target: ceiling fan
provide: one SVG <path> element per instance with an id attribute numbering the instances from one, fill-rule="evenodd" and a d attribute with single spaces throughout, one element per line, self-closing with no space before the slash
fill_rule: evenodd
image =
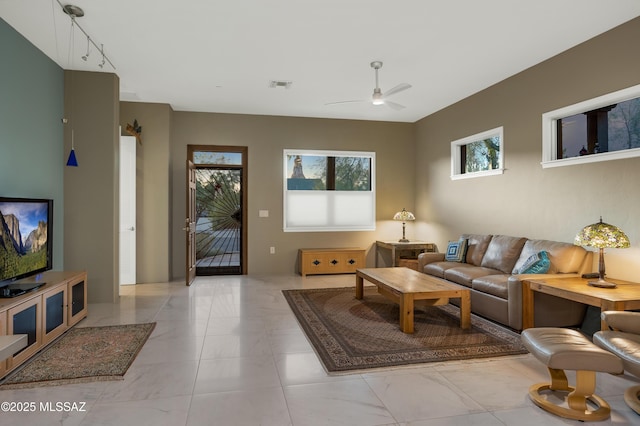
<path id="1" fill-rule="evenodd" d="M 370 65 L 375 71 L 375 87 L 371 99 L 353 100 L 334 102 L 328 103 L 324 105 L 331 105 L 347 103 L 365 102 L 369 102 L 376 106 L 381 105 L 386 105 L 395 110 L 400 110 L 405 108 L 405 106 L 388 100 L 389 97 L 412 87 L 410 84 L 404 83 L 399 84 L 384 93 L 382 93 L 378 83 L 378 71 L 384 64 L 380 61 L 373 61 Z"/>

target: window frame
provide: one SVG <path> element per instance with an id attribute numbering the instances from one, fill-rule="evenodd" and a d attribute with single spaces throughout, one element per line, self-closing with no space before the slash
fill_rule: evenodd
<path id="1" fill-rule="evenodd" d="M 371 231 L 376 229 L 376 152 L 363 151 L 319 150 L 294 149 L 283 149 L 283 232 L 313 232 L 360 231 Z M 364 157 L 370 159 L 370 189 L 366 191 L 344 191 L 331 189 L 319 190 L 289 190 L 287 186 L 288 158 L 295 155 L 308 156 L 341 157 Z M 295 198 L 295 194 L 313 196 L 319 196 L 323 194 L 327 197 L 327 206 L 334 206 L 333 211 L 339 211 L 341 201 L 352 200 L 356 198 L 366 198 L 370 220 L 366 220 L 366 224 L 354 225 L 339 225 L 334 221 L 328 224 L 308 225 L 295 225 L 290 223 L 288 216 L 291 198 Z M 348 193 L 349 197 L 340 197 Z"/>
<path id="2" fill-rule="evenodd" d="M 502 126 L 488 130 L 460 139 L 451 142 L 451 180 L 457 180 L 504 174 L 504 130 Z M 463 156 L 463 147 L 469 144 L 482 141 L 495 136 L 499 136 L 499 149 L 500 153 L 498 163 L 498 168 L 467 173 L 463 171 L 461 163 Z"/>
<path id="3" fill-rule="evenodd" d="M 613 104 L 634 99 L 640 97 L 640 85 L 636 85 L 631 87 L 573 104 L 568 106 L 544 113 L 542 116 L 542 159 L 541 164 L 542 168 L 547 168 L 558 167 L 630 158 L 640 157 L 640 148 L 633 148 L 587 155 L 583 156 L 557 159 L 557 122 L 558 120 Z"/>

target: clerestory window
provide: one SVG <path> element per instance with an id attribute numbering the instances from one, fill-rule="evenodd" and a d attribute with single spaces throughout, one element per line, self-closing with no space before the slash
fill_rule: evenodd
<path id="1" fill-rule="evenodd" d="M 640 156 L 640 85 L 608 94 L 543 114 L 543 153 L 542 164 L 544 168 L 636 157 Z"/>
<path id="2" fill-rule="evenodd" d="M 504 173 L 503 162 L 503 128 L 499 127 L 451 142 L 451 180 L 477 177 L 500 174 Z"/>

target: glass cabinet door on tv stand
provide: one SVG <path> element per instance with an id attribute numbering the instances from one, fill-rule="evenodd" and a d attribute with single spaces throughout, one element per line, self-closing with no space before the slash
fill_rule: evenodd
<path id="1" fill-rule="evenodd" d="M 73 279 L 68 282 L 68 295 L 69 299 L 68 320 L 67 324 L 70 327 L 74 325 L 87 316 L 87 278 L 86 273 Z"/>
<path id="2" fill-rule="evenodd" d="M 11 357 L 7 361 L 7 368 L 11 368 L 22 363 L 38 351 L 42 345 L 42 297 L 34 297 L 8 310 L 7 334 L 28 334 L 28 345 L 23 349 Z"/>
<path id="3" fill-rule="evenodd" d="M 44 320 L 43 343 L 46 344 L 52 341 L 65 332 L 68 328 L 67 321 L 67 294 L 68 290 L 66 285 L 62 285 L 50 290 L 43 294 L 43 316 Z"/>

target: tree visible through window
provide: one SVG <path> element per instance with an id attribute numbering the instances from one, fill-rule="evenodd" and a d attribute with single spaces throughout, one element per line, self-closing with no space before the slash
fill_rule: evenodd
<path id="1" fill-rule="evenodd" d="M 558 131 L 557 136 L 557 158 L 561 159 L 630 149 L 640 147 L 640 98 L 636 98 L 566 117 L 557 120 Z"/>
<path id="2" fill-rule="evenodd" d="M 308 155 L 287 155 L 287 187 L 291 190 L 330 190 L 353 191 L 369 191 L 371 187 L 371 158 L 365 157 L 343 157 Z"/>
<path id="3" fill-rule="evenodd" d="M 481 176 L 499 174 L 503 173 L 503 128 L 499 127 L 455 141 L 451 142 L 451 179 L 458 179 Z"/>
<path id="4" fill-rule="evenodd" d="M 500 136 L 494 136 L 483 140 L 469 143 L 461 146 L 462 153 L 461 164 L 461 170 L 465 173 L 470 173 L 482 171 L 498 169 L 500 157 Z"/>
<path id="5" fill-rule="evenodd" d="M 544 113 L 542 117 L 543 130 L 542 135 L 542 167 L 546 168 L 630 158 L 640 157 L 640 84 Z"/>
<path id="6" fill-rule="evenodd" d="M 285 208 L 284 231 L 369 230 L 375 229 L 375 194 L 374 183 L 375 153 L 364 152 L 285 150 L 285 192 L 284 196 Z"/>

